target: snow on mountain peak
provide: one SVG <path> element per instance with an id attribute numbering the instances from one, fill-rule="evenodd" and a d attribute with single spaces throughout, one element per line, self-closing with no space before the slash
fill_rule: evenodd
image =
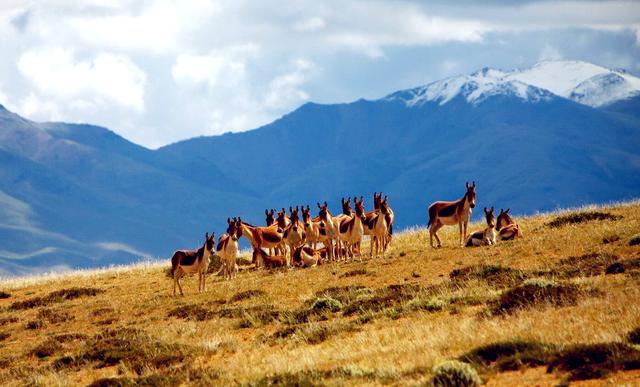
<path id="1" fill-rule="evenodd" d="M 536 102 L 549 99 L 552 94 L 573 100 L 579 103 L 595 107 L 607 105 L 616 101 L 640 94 L 640 79 L 622 70 L 613 70 L 586 62 L 578 61 L 542 61 L 529 68 L 510 71 L 503 71 L 486 67 L 469 75 L 463 75 L 447 78 L 421 87 L 392 94 L 385 99 L 401 99 L 409 106 L 415 106 L 431 101 L 444 105 L 458 95 L 462 95 L 470 103 L 476 104 L 481 102 L 490 96 L 503 94 L 512 95 L 530 102 Z"/>
<path id="2" fill-rule="evenodd" d="M 490 96 L 501 95 L 512 95 L 527 101 L 537 101 L 548 98 L 550 94 L 545 91 L 516 80 L 509 80 L 504 78 L 510 74 L 499 70 L 486 67 L 472 74 L 452 77 L 437 81 L 421 87 L 392 94 L 385 99 L 390 100 L 402 100 L 409 106 L 416 106 L 428 102 L 436 102 L 442 106 L 460 94 L 470 103 L 475 104 L 480 103 Z"/>

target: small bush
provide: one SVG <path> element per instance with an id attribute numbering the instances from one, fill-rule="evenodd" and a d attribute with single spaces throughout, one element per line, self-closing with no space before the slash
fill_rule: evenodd
<path id="1" fill-rule="evenodd" d="M 493 343 L 478 347 L 467 353 L 460 356 L 459 360 L 484 368 L 488 367 L 495 368 L 501 371 L 514 370 L 518 370 L 527 367 L 535 367 L 547 364 L 553 359 L 557 350 L 555 346 L 534 341 L 528 341 L 516 340 Z"/>
<path id="2" fill-rule="evenodd" d="M 49 309 L 44 309 L 40 310 L 37 316 L 40 319 L 45 320 L 52 324 L 56 324 L 75 319 L 70 314 L 64 311 L 57 311 Z"/>
<path id="3" fill-rule="evenodd" d="M 338 312 L 344 307 L 341 302 L 337 300 L 330 297 L 320 297 L 315 300 L 311 306 L 311 310 L 320 311 L 327 310 L 333 312 L 333 313 Z"/>
<path id="4" fill-rule="evenodd" d="M 371 273 L 366 270 L 367 269 L 361 268 L 363 269 L 357 269 L 346 272 L 340 276 L 341 278 L 350 277 L 361 275 L 366 275 Z"/>
<path id="5" fill-rule="evenodd" d="M 62 345 L 58 341 L 54 339 L 49 339 L 34 348 L 31 353 L 39 358 L 43 358 L 51 356 L 58 351 L 62 349 Z"/>
<path id="6" fill-rule="evenodd" d="M 434 375 L 432 380 L 432 384 L 437 387 L 460 387 L 477 386 L 481 384 L 482 382 L 476 371 L 470 364 L 454 360 L 446 361 L 435 367 L 433 371 Z"/>
<path id="7" fill-rule="evenodd" d="M 11 294 L 7 292 L 3 291 L 0 291 L 0 299 L 6 299 L 11 297 Z"/>
<path id="8" fill-rule="evenodd" d="M 597 344 L 580 344 L 571 346 L 559 352 L 556 358 L 549 365 L 547 371 L 551 372 L 556 369 L 569 372 L 569 380 L 573 381 L 578 380 L 584 380 L 602 378 L 607 376 L 612 372 L 624 370 L 640 369 L 640 352 L 627 344 L 621 343 L 601 343 Z"/>
<path id="9" fill-rule="evenodd" d="M 603 238 L 603 242 L 604 244 L 608 244 L 616 242 L 620 240 L 620 236 L 616 234 L 610 234 L 612 235 L 608 235 Z"/>
<path id="10" fill-rule="evenodd" d="M 609 213 L 597 211 L 587 211 L 583 212 L 578 212 L 560 216 L 556 217 L 553 221 L 546 223 L 546 226 L 553 228 L 561 227 L 567 225 L 572 224 L 576 224 L 590 221 L 599 220 L 608 220 L 615 221 L 619 220 L 623 218 L 622 216 L 616 215 Z"/>
<path id="11" fill-rule="evenodd" d="M 0 341 L 3 341 L 9 337 L 10 337 L 10 334 L 5 332 L 0 332 Z"/>
<path id="12" fill-rule="evenodd" d="M 629 245 L 632 246 L 640 245 L 640 234 L 635 234 L 637 235 L 632 236 L 629 241 Z"/>
<path id="13" fill-rule="evenodd" d="M 200 306 L 196 305 L 183 305 L 172 310 L 168 313 L 168 317 L 174 317 L 189 320 L 202 321 L 211 319 L 215 317 L 215 312 L 205 309 Z"/>
<path id="14" fill-rule="evenodd" d="M 618 261 L 619 257 L 615 255 L 604 253 L 591 253 L 578 256 L 569 257 L 561 260 L 552 271 L 551 274 L 565 278 L 572 278 L 580 276 L 596 276 L 605 273 L 607 267 Z"/>
<path id="15" fill-rule="evenodd" d="M 409 301 L 406 305 L 407 308 L 411 310 L 421 310 L 431 312 L 435 312 L 440 311 L 446 307 L 448 303 L 441 299 L 433 297 L 433 298 L 427 300 L 420 298 L 415 298 Z"/>
<path id="16" fill-rule="evenodd" d="M 94 288 L 89 288 L 73 287 L 75 288 L 64 289 L 52 292 L 46 296 L 33 298 L 23 301 L 17 301 L 10 305 L 9 310 L 16 310 L 29 309 L 37 307 L 49 305 L 49 304 L 62 302 L 66 300 L 71 300 L 85 296 L 96 296 L 96 295 L 104 292 L 103 290 Z"/>
<path id="17" fill-rule="evenodd" d="M 623 263 L 619 262 L 615 262 L 607 267 L 605 271 L 605 274 L 617 274 L 624 273 L 625 271 L 625 267 Z"/>
<path id="18" fill-rule="evenodd" d="M 638 326 L 627 334 L 627 339 L 630 343 L 640 345 L 640 326 Z"/>
<path id="19" fill-rule="evenodd" d="M 241 301 L 255 297 L 266 296 L 267 294 L 265 291 L 257 289 L 252 289 L 235 294 L 230 300 L 230 302 L 236 302 Z"/>
<path id="20" fill-rule="evenodd" d="M 503 288 L 515 286 L 527 278 L 526 273 L 521 270 L 497 265 L 483 265 L 475 265 L 453 270 L 449 275 L 452 282 L 459 283 L 474 279 L 487 281 L 486 282 L 491 286 L 498 288 Z"/>
<path id="21" fill-rule="evenodd" d="M 3 326 L 7 324 L 14 323 L 19 321 L 19 318 L 18 318 L 14 316 L 9 316 L 11 317 L 0 318 L 0 326 Z"/>
<path id="22" fill-rule="evenodd" d="M 38 329 L 39 329 L 45 326 L 45 324 L 43 320 L 34 320 L 27 322 L 25 325 L 25 329 L 33 330 Z"/>
<path id="23" fill-rule="evenodd" d="M 511 313 L 517 310 L 545 304 L 556 306 L 562 306 L 575 305 L 581 293 L 579 288 L 573 284 L 558 284 L 552 281 L 541 279 L 526 280 L 522 285 L 510 289 L 502 294 L 496 305 L 494 307 L 492 313 L 497 314 Z"/>
<path id="24" fill-rule="evenodd" d="M 51 366 L 57 370 L 81 367 L 88 363 L 93 363 L 98 368 L 113 366 L 122 363 L 137 374 L 141 374 L 148 369 L 167 369 L 175 365 L 184 363 L 190 356 L 194 354 L 195 350 L 188 346 L 176 344 L 170 344 L 154 339 L 144 332 L 136 329 L 121 329 L 117 330 L 107 330 L 86 341 L 81 352 L 74 356 L 67 356 L 57 359 Z"/>

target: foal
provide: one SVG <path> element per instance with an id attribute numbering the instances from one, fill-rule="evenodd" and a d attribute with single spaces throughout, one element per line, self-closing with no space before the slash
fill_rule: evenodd
<path id="1" fill-rule="evenodd" d="M 216 250 L 222 261 L 224 273 L 223 274 L 226 279 L 230 279 L 236 276 L 238 269 L 236 259 L 239 249 L 238 240 L 242 235 L 241 219 L 232 218 L 234 219 L 227 218 L 227 222 L 228 224 L 227 233 L 222 235 L 219 239 Z"/>
<path id="2" fill-rule="evenodd" d="M 287 262 L 286 258 L 282 255 L 270 255 L 260 248 L 254 248 L 253 253 L 253 260 L 256 264 L 256 266 L 263 266 L 266 268 L 270 268 L 283 267 L 287 266 Z"/>
<path id="3" fill-rule="evenodd" d="M 497 224 L 496 229 L 498 232 L 498 239 L 502 241 L 503 240 L 512 240 L 518 238 L 522 238 L 523 236 L 518 224 L 510 217 L 509 213 L 510 209 L 505 210 L 501 209 L 500 213 L 497 219 Z"/>
<path id="4" fill-rule="evenodd" d="M 480 246 L 492 245 L 496 243 L 496 227 L 494 213 L 494 209 L 492 206 L 488 211 L 486 207 L 484 209 L 487 224 L 487 228 L 483 230 L 474 232 L 468 236 L 465 246 L 467 247 Z"/>
<path id="5" fill-rule="evenodd" d="M 429 219 L 427 227 L 429 227 L 431 247 L 436 247 L 432 244 L 434 235 L 440 248 L 441 242 L 436 232 L 445 225 L 453 225 L 458 224 L 460 233 L 460 245 L 463 245 L 467 235 L 467 228 L 468 222 L 476 201 L 476 186 L 474 181 L 471 186 L 466 181 L 466 191 L 464 196 L 460 199 L 456 201 L 438 201 L 431 204 L 428 209 L 428 213 Z"/>
<path id="6" fill-rule="evenodd" d="M 208 268 L 210 257 L 213 253 L 215 246 L 214 233 L 210 237 L 207 231 L 205 235 L 205 241 L 202 247 L 196 250 L 179 250 L 174 253 L 171 260 L 172 264 L 171 274 L 174 280 L 173 293 L 174 297 L 176 293 L 176 284 L 178 287 L 181 295 L 184 296 L 183 290 L 179 281 L 185 274 L 189 274 L 198 273 L 199 281 L 198 291 L 205 291 L 205 287 L 206 275 Z"/>

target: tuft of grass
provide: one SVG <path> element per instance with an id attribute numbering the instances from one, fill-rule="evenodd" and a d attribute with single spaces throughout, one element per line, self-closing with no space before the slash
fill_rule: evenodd
<path id="1" fill-rule="evenodd" d="M 356 269 L 349 271 L 345 272 L 344 274 L 340 275 L 340 278 L 352 277 L 355 276 L 372 274 L 372 273 L 363 268 L 361 269 Z"/>
<path id="2" fill-rule="evenodd" d="M 332 287 L 326 288 L 315 293 L 315 297 L 329 297 L 337 300 L 344 304 L 346 304 L 354 300 L 371 293 L 372 290 L 362 285 L 349 285 L 342 287 Z"/>
<path id="3" fill-rule="evenodd" d="M 621 239 L 619 235 L 615 234 L 611 234 L 606 236 L 602 240 L 604 244 L 608 244 L 616 242 L 620 240 Z"/>
<path id="4" fill-rule="evenodd" d="M 629 342 L 633 344 L 640 345 L 640 326 L 639 326 L 634 329 L 628 333 L 626 337 Z"/>
<path id="5" fill-rule="evenodd" d="M 267 294 L 264 290 L 256 289 L 251 289 L 253 290 L 249 290 L 237 293 L 233 296 L 231 297 L 230 302 L 236 302 L 246 300 L 255 297 L 259 297 L 266 296 Z"/>
<path id="6" fill-rule="evenodd" d="M 96 380 L 89 384 L 90 387 L 116 386 L 120 387 L 137 386 L 169 386 L 192 385 L 199 385 L 204 386 L 218 383 L 221 376 L 220 372 L 216 370 L 206 369 L 188 369 L 182 367 L 177 369 L 161 373 L 155 373 L 147 375 L 135 377 L 124 377 L 102 378 Z"/>
<path id="7" fill-rule="evenodd" d="M 625 268 L 624 264 L 620 262 L 615 262 L 607 267 L 605 271 L 605 274 L 617 274 L 624 273 L 626 269 Z"/>
<path id="8" fill-rule="evenodd" d="M 327 310 L 334 313 L 339 312 L 343 307 L 342 303 L 339 301 L 330 297 L 319 297 L 314 300 L 312 306 L 311 304 L 311 309 L 317 311 L 322 311 Z"/>
<path id="9" fill-rule="evenodd" d="M 38 313 L 37 317 L 42 320 L 45 320 L 52 324 L 56 324 L 72 320 L 75 318 L 67 312 L 59 310 L 45 309 L 41 309 Z"/>
<path id="10" fill-rule="evenodd" d="M 529 367 L 536 367 L 548 364 L 553 360 L 557 350 L 557 346 L 532 341 L 516 340 L 514 341 L 505 341 L 484 345 L 476 348 L 460 356 L 459 360 L 470 363 L 479 367 L 496 369 L 500 371 L 506 371 L 517 370 Z"/>
<path id="11" fill-rule="evenodd" d="M 10 334 L 5 332 L 0 332 L 0 341 L 4 341 L 5 340 L 9 337 L 10 337 Z"/>
<path id="12" fill-rule="evenodd" d="M 53 339 L 48 339 L 34 348 L 31 352 L 34 355 L 39 358 L 45 358 L 51 356 L 63 348 L 61 344 L 57 340 Z"/>
<path id="13" fill-rule="evenodd" d="M 202 321 L 211 319 L 215 317 L 216 313 L 213 311 L 204 308 L 198 305 L 184 305 L 176 308 L 168 312 L 168 317 L 174 317 L 182 319 L 189 320 Z"/>
<path id="14" fill-rule="evenodd" d="M 576 224 L 596 220 L 600 221 L 605 220 L 616 221 L 622 219 L 623 217 L 619 215 L 615 215 L 607 212 L 595 211 L 585 211 L 581 212 L 576 212 L 556 217 L 554 220 L 547 223 L 545 225 L 552 228 L 556 228 L 571 224 Z"/>
<path id="15" fill-rule="evenodd" d="M 530 308 L 536 306 L 543 305 L 564 306 L 577 304 L 581 291 L 577 285 L 573 284 L 561 284 L 545 279 L 537 278 L 528 280 L 516 287 L 510 289 L 503 293 L 492 310 L 492 314 L 501 314 L 512 313 L 520 309 Z"/>
<path id="16" fill-rule="evenodd" d="M 599 343 L 597 344 L 579 344 L 570 346 L 560 351 L 556 357 L 549 365 L 547 371 L 551 372 L 555 370 L 565 371 L 569 371 L 569 380 L 573 381 L 580 380 L 597 379 L 606 377 L 612 372 L 627 370 L 640 369 L 640 351 L 624 343 Z"/>
<path id="17" fill-rule="evenodd" d="M 640 234 L 635 234 L 637 235 L 632 236 L 629 241 L 629 246 L 633 246 L 640 245 Z"/>
<path id="18" fill-rule="evenodd" d="M 448 304 L 447 302 L 437 297 L 433 297 L 429 299 L 415 298 L 411 300 L 405 305 L 407 309 L 414 310 L 421 310 L 431 312 L 435 312 L 443 310 Z"/>
<path id="19" fill-rule="evenodd" d="M 486 281 L 491 286 L 498 288 L 505 288 L 514 286 L 522 282 L 527 278 L 527 274 L 521 270 L 511 268 L 498 265 L 490 265 L 483 264 L 479 265 L 475 265 L 453 270 L 449 276 L 451 280 L 454 284 L 459 284 L 474 279 Z"/>
<path id="20" fill-rule="evenodd" d="M 605 273 L 607 267 L 618 261 L 619 257 L 615 255 L 606 253 L 590 253 L 577 256 L 573 256 L 560 260 L 556 267 L 552 269 L 551 274 L 557 276 L 564 278 L 572 278 L 582 276 L 597 276 Z"/>
<path id="21" fill-rule="evenodd" d="M 57 370 L 77 368 L 89 363 L 94 364 L 96 368 L 114 366 L 121 363 L 139 375 L 149 369 L 165 370 L 174 365 L 183 363 L 196 353 L 195 349 L 184 345 L 166 343 L 153 338 L 143 331 L 135 329 L 127 328 L 116 330 L 108 330 L 98 334 L 86 342 L 81 352 L 74 356 L 67 356 L 60 358 L 53 362 L 52 367 Z"/>
<path id="22" fill-rule="evenodd" d="M 0 299 L 6 299 L 11 297 L 11 294 L 7 292 L 3 291 L 0 291 Z"/>
<path id="23" fill-rule="evenodd" d="M 25 329 L 32 330 L 43 328 L 45 326 L 45 322 L 42 320 L 31 320 L 25 324 Z"/>
<path id="24" fill-rule="evenodd" d="M 273 305 L 260 305 L 258 306 L 246 307 L 226 308 L 219 311 L 218 316 L 228 318 L 237 318 L 241 319 L 237 326 L 240 328 L 253 328 L 269 324 L 280 320 L 283 315 L 281 311 L 275 309 Z"/>
<path id="25" fill-rule="evenodd" d="M 432 385 L 436 387 L 465 387 L 478 386 L 483 383 L 477 372 L 470 364 L 455 360 L 450 360 L 441 363 L 433 368 L 433 374 Z"/>
<path id="26" fill-rule="evenodd" d="M 103 290 L 94 288 L 74 287 L 72 288 L 59 290 L 50 293 L 46 296 L 33 298 L 23 301 L 17 301 L 11 304 L 9 308 L 11 310 L 16 310 L 29 309 L 37 307 L 46 306 L 53 303 L 58 303 L 67 300 L 71 300 L 85 296 L 95 296 L 104 292 Z"/>
<path id="27" fill-rule="evenodd" d="M 0 318 L 0 326 L 4 326 L 8 324 L 18 322 L 19 320 L 19 318 L 14 316 L 10 316 L 8 317 Z"/>
<path id="28" fill-rule="evenodd" d="M 278 330 L 271 335 L 267 340 L 271 345 L 283 340 L 291 340 L 295 342 L 301 342 L 313 345 L 323 342 L 343 332 L 353 332 L 357 330 L 356 326 L 349 324 L 323 324 L 312 323 L 301 325 L 288 327 Z"/>

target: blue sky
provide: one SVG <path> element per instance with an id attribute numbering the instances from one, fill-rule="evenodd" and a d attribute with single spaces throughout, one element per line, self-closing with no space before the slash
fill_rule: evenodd
<path id="1" fill-rule="evenodd" d="M 640 1 L 491 1 L 431 2 L 393 1 L 288 1 L 200 0 L 184 1 L 150 0 L 29 1 L 7 0 L 0 2 L 0 103 L 30 119 L 93 123 L 106 126 L 132 141 L 152 148 L 190 137 L 251 129 L 266 124 L 308 101 L 325 103 L 346 102 L 360 98 L 375 99 L 400 89 L 417 86 L 452 75 L 471 72 L 486 66 L 505 69 L 529 66 L 543 59 L 575 59 L 640 73 Z"/>

